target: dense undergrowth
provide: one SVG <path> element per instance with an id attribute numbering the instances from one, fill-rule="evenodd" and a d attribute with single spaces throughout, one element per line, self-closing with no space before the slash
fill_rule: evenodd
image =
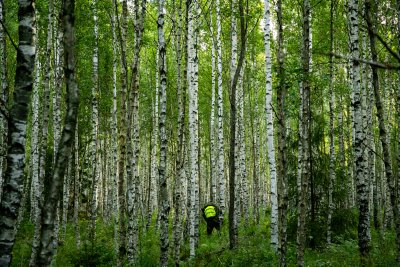
<path id="1" fill-rule="evenodd" d="M 246 222 L 242 222 L 239 232 L 239 247 L 234 250 L 229 250 L 228 224 L 224 225 L 220 234 L 214 232 L 211 236 L 207 236 L 204 221 L 200 226 L 200 238 L 196 257 L 190 261 L 188 241 L 182 246 L 180 266 L 277 266 L 277 257 L 270 247 L 269 242 L 269 224 L 267 220 L 263 220 L 259 226 Z M 65 239 L 60 245 L 55 259 L 54 266 L 116 266 L 116 256 L 114 246 L 114 233 L 113 226 L 101 222 L 97 224 L 96 242 L 88 242 L 87 237 L 88 221 L 82 221 L 80 225 L 81 233 L 81 249 L 76 249 L 73 225 L 68 225 Z M 347 229 L 344 235 L 335 236 L 335 243 L 329 246 L 320 244 L 316 249 L 307 249 L 305 257 L 305 266 L 358 266 L 359 260 L 355 228 Z M 382 266 L 386 267 L 399 266 L 395 261 L 395 250 L 394 235 L 391 231 L 382 236 L 372 229 L 372 245 L 370 266 Z M 146 232 L 142 229 L 140 241 L 139 260 L 139 266 L 159 266 L 159 256 L 158 233 L 153 226 Z M 31 242 L 34 229 L 32 223 L 22 222 L 14 249 L 12 266 L 28 266 L 31 249 Z M 288 266 L 295 266 L 296 258 L 295 243 L 289 230 L 288 256 Z M 171 256 L 170 266 L 174 266 Z"/>

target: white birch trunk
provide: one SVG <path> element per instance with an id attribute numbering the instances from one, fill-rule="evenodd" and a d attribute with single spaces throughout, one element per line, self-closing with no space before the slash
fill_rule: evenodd
<path id="1" fill-rule="evenodd" d="M 8 99 L 8 92 L 7 69 L 7 46 L 5 34 L 3 27 L 0 27 L 0 47 L 1 73 L 0 80 L 1 84 L 0 91 L 0 99 L 3 104 L 7 103 Z M 0 151 L 1 155 L 6 155 L 7 151 L 6 152 L 7 136 L 7 130 L 8 132 L 6 121 L 2 113 L 0 113 Z M 5 157 L 0 157 L 0 200 L 2 195 L 4 178 L 3 172 L 6 164 L 4 164 L 6 160 Z M 5 20 L 5 10 L 3 0 L 0 3 L 0 19 L 4 24 Z"/>
<path id="2" fill-rule="evenodd" d="M 217 137 L 218 145 L 218 159 L 217 163 L 218 173 L 218 194 L 220 213 L 221 211 L 220 219 L 220 223 L 222 223 L 226 207 L 225 202 L 225 171 L 224 148 L 224 144 L 223 121 L 223 96 L 222 73 L 222 56 L 221 33 L 221 21 L 220 0 L 216 0 L 216 10 L 217 14 L 216 18 L 217 26 L 217 78 L 218 94 L 217 98 L 218 116 L 218 139 Z"/>
<path id="3" fill-rule="evenodd" d="M 118 175 L 118 141 L 117 139 L 118 133 L 117 100 L 117 45 L 117 39 L 116 12 L 117 4 L 116 0 L 112 0 L 112 12 L 111 21 L 112 31 L 113 53 L 113 73 L 112 77 L 113 81 L 113 96 L 112 119 L 111 127 L 112 135 L 112 161 L 111 176 L 110 178 L 113 184 L 112 191 L 113 197 L 112 204 L 114 227 L 114 238 L 115 250 L 117 256 L 118 254 L 118 230 L 119 220 L 118 213 L 119 215 L 118 206 Z"/>
<path id="4" fill-rule="evenodd" d="M 43 94 L 41 116 L 40 121 L 42 122 L 41 127 L 40 139 L 39 154 L 40 152 L 39 161 L 39 176 L 38 183 L 37 200 L 41 207 L 43 204 L 43 183 L 46 176 L 45 171 L 47 148 L 49 120 L 50 104 L 50 96 L 51 72 L 51 63 L 53 39 L 53 10 L 54 6 L 53 0 L 49 0 L 48 12 L 49 12 L 48 16 L 47 39 L 45 55 L 44 75 L 43 88 Z M 31 256 L 30 261 L 30 266 L 34 266 L 38 264 L 36 262 L 39 245 L 39 241 L 41 229 L 41 223 L 39 220 L 35 220 L 35 230 L 33 239 Z M 40 218 L 41 214 L 41 210 L 38 210 L 38 214 L 34 217 Z"/>
<path id="5" fill-rule="evenodd" d="M 357 202 L 359 209 L 359 217 L 358 236 L 360 253 L 362 262 L 366 259 L 369 253 L 370 232 L 369 213 L 369 207 L 368 184 L 364 177 L 368 177 L 367 168 L 364 150 L 365 138 L 365 133 L 363 127 L 363 117 L 365 113 L 363 110 L 363 101 L 361 93 L 361 87 L 360 66 L 358 62 L 353 61 L 352 68 L 353 75 L 352 84 L 352 92 L 354 93 L 354 97 L 352 101 L 352 107 L 354 107 L 354 115 L 353 119 L 354 123 L 354 133 L 355 133 L 353 146 L 355 163 L 355 176 L 357 191 Z M 349 3 L 350 31 L 350 36 L 351 54 L 353 58 L 359 58 L 359 47 L 358 4 L 358 0 L 350 0 Z"/>
<path id="6" fill-rule="evenodd" d="M 167 88 L 167 53 L 166 48 L 167 50 L 164 34 L 164 19 L 165 13 L 164 0 L 160 0 L 158 4 L 158 52 L 159 56 L 160 92 L 160 118 L 159 122 L 160 138 L 159 179 L 160 195 L 160 247 L 161 251 L 160 256 L 160 266 L 168 266 L 168 256 L 169 240 L 168 236 L 169 214 L 169 207 L 166 172 L 167 154 L 166 118 L 167 98 L 166 92 Z"/>
<path id="7" fill-rule="evenodd" d="M 196 47 L 197 49 L 198 25 L 198 20 L 199 4 L 197 0 L 193 0 L 188 7 L 188 34 L 187 38 L 188 46 L 188 74 L 187 74 L 189 98 L 189 131 L 190 159 L 190 216 L 189 220 L 190 226 L 190 258 L 194 258 L 196 253 L 196 249 L 198 241 L 199 231 L 198 226 L 199 220 L 197 211 L 199 208 L 197 204 L 199 196 L 199 160 L 198 153 L 199 147 L 198 124 L 198 57 Z"/>
<path id="8" fill-rule="evenodd" d="M 210 12 L 210 22 L 211 32 L 210 36 L 211 40 L 211 81 L 211 102 L 210 125 L 210 166 L 211 170 L 210 177 L 211 189 L 210 200 L 212 203 L 216 203 L 217 197 L 217 166 L 216 158 L 217 154 L 215 132 L 216 134 L 215 119 L 215 104 L 216 100 L 215 95 L 215 74 L 216 60 L 215 41 L 214 36 L 213 13 L 213 9 Z"/>
<path id="9" fill-rule="evenodd" d="M 98 63 L 99 59 L 98 50 L 98 41 L 99 37 L 98 28 L 97 0 L 93 0 L 92 3 L 93 14 L 94 28 L 94 38 L 93 53 L 92 62 L 93 66 L 92 83 L 92 121 L 91 156 L 91 166 L 92 164 L 91 175 L 92 181 L 91 190 L 90 215 L 91 223 L 89 227 L 89 239 L 94 243 L 96 229 L 97 209 L 98 184 L 99 180 L 99 148 L 98 131 L 99 127 L 98 108 L 98 99 L 99 95 L 98 86 L 99 82 L 98 77 Z"/>
<path id="10" fill-rule="evenodd" d="M 31 156 L 30 160 L 32 165 L 31 168 L 32 172 L 31 175 L 31 199 L 30 197 L 31 205 L 31 219 L 35 224 L 39 217 L 39 182 L 39 126 L 39 111 L 40 105 L 39 100 L 39 96 L 40 72 L 40 65 L 39 54 L 35 60 L 36 69 L 35 80 L 33 88 L 32 107 L 32 121 L 31 144 Z"/>
<path id="11" fill-rule="evenodd" d="M 159 114 L 159 71 L 158 73 L 159 65 L 159 55 L 157 52 L 156 59 L 156 69 L 157 69 L 156 73 L 155 96 L 153 108 L 153 126 L 152 139 L 151 162 L 151 172 L 150 203 L 149 213 L 148 215 L 150 221 L 154 211 L 158 205 L 158 178 L 159 180 L 158 174 L 157 153 L 159 145 L 159 128 L 158 124 Z"/>
<path id="12" fill-rule="evenodd" d="M 331 55 L 329 61 L 330 66 L 329 67 L 330 74 L 329 89 L 330 98 L 329 105 L 329 122 L 330 150 L 329 177 L 328 198 L 328 202 L 327 235 L 327 244 L 329 245 L 331 244 L 332 234 L 331 226 L 333 209 L 333 188 L 335 180 L 335 154 L 334 131 L 334 105 L 335 101 L 334 88 L 334 76 L 333 55 L 334 47 L 333 22 L 334 6 L 333 1 L 331 1 L 330 12 L 330 49 Z"/>
<path id="13" fill-rule="evenodd" d="M 177 177 L 175 178 L 174 193 L 174 223 L 173 227 L 174 247 L 174 260 L 176 265 L 179 265 L 180 261 L 180 249 L 182 241 L 182 226 L 183 222 L 182 217 L 183 206 L 184 174 L 184 159 L 183 155 L 184 145 L 184 126 L 185 106 L 183 102 L 185 91 L 183 91 L 183 87 L 181 81 L 181 43 L 182 21 L 182 1 L 180 0 L 178 6 L 178 14 L 176 18 L 177 23 L 176 40 L 176 59 L 177 67 L 176 71 L 177 75 L 177 87 L 178 109 L 178 131 L 176 167 Z"/>
<path id="14" fill-rule="evenodd" d="M 80 185 L 80 175 L 79 154 L 79 148 L 78 127 L 78 123 L 77 123 L 75 132 L 74 145 L 74 154 L 75 152 L 74 159 L 75 170 L 74 179 L 74 214 L 73 216 L 75 232 L 75 240 L 76 246 L 79 250 L 80 246 L 80 240 L 79 219 L 79 207 Z"/>
<path id="15" fill-rule="evenodd" d="M 72 152 L 69 156 L 68 160 L 68 164 L 66 176 L 65 176 L 63 185 L 62 206 L 62 214 L 61 229 L 60 242 L 64 242 L 66 234 L 66 230 L 68 218 L 68 212 L 70 193 L 70 182 L 71 182 L 70 178 L 72 175 L 72 165 L 74 164 L 72 161 Z"/>
<path id="16" fill-rule="evenodd" d="M 270 15 L 269 0 L 264 0 L 264 39 L 265 53 L 266 75 L 266 112 L 267 134 L 268 155 L 269 169 L 270 173 L 271 193 L 271 244 L 275 251 L 278 247 L 278 210 L 277 187 L 277 178 L 276 169 L 275 154 L 274 131 L 274 126 L 272 104 L 272 93 L 273 95 L 272 86 L 272 63 L 270 47 Z"/>

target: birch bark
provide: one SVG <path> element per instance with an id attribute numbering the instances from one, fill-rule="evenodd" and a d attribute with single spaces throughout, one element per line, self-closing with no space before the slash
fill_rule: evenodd
<path id="1" fill-rule="evenodd" d="M 63 22 L 64 36 L 63 40 L 64 46 L 65 72 L 66 80 L 67 110 L 58 153 L 57 154 L 53 174 L 50 179 L 48 186 L 48 193 L 45 197 L 44 207 L 42 211 L 42 227 L 40 244 L 37 264 L 41 266 L 50 266 L 55 250 L 54 243 L 54 226 L 57 214 L 57 204 L 60 199 L 61 188 L 65 174 L 67 159 L 70 153 L 75 133 L 78 111 L 78 90 L 75 73 L 75 56 L 74 9 L 75 4 L 73 0 L 65 0 L 63 3 Z"/>
<path id="2" fill-rule="evenodd" d="M 199 29 L 198 27 L 199 5 L 198 0 L 192 0 L 188 5 L 188 34 L 187 38 L 188 46 L 188 75 L 187 73 L 189 100 L 189 134 L 190 156 L 190 220 L 190 257 L 194 259 L 199 235 L 198 225 L 199 221 L 197 210 L 200 208 L 197 206 L 199 195 L 199 160 L 198 153 L 199 147 L 198 124 L 198 54 L 197 56 L 198 34 Z"/>
<path id="3" fill-rule="evenodd" d="M 372 82 L 375 99 L 375 103 L 377 114 L 379 130 L 379 137 L 382 145 L 383 159 L 388 187 L 389 187 L 390 200 L 392 208 L 395 226 L 397 252 L 396 259 L 400 262 L 400 214 L 398 202 L 398 195 L 396 191 L 395 178 L 393 174 L 391 157 L 390 152 L 390 147 L 385 124 L 385 114 L 382 103 L 380 93 L 378 72 L 376 67 L 372 66 Z M 370 44 L 371 56 L 373 61 L 378 61 L 374 32 L 375 26 L 372 21 L 372 12 L 370 11 L 376 12 L 376 10 L 370 10 L 375 8 L 375 2 L 370 0 L 365 0 L 366 19 L 368 27 L 368 32 Z M 363 252 L 360 247 L 360 252 Z"/>
<path id="4" fill-rule="evenodd" d="M 127 121 L 126 114 L 126 105 L 127 81 L 128 69 L 127 65 L 126 48 L 127 20 L 128 13 L 127 6 L 127 0 L 123 0 L 122 3 L 121 30 L 121 38 L 120 42 L 121 48 L 121 93 L 120 91 L 121 99 L 119 134 L 118 147 L 119 145 L 118 174 L 118 194 L 119 216 L 119 245 L 117 263 L 118 267 L 122 265 L 122 260 L 126 253 L 126 204 L 125 197 L 126 199 L 125 178 L 124 174 L 125 170 L 126 136 L 126 126 Z M 117 6 L 115 10 L 119 10 Z"/>
<path id="5" fill-rule="evenodd" d="M 274 126 L 272 104 L 272 97 L 273 93 L 272 88 L 272 65 L 270 43 L 271 43 L 270 30 L 270 5 L 269 0 L 264 0 L 264 43 L 265 53 L 266 75 L 266 112 L 267 134 L 268 155 L 269 169 L 270 173 L 271 193 L 271 244 L 275 251 L 278 247 L 278 210 L 277 187 L 277 177 L 276 168 L 275 153 L 274 130 Z"/>
<path id="6" fill-rule="evenodd" d="M 352 90 L 354 94 L 352 105 L 354 108 L 354 115 L 353 119 L 354 123 L 354 141 L 353 146 L 355 162 L 355 178 L 357 186 L 357 196 L 359 211 L 358 240 L 361 259 L 361 264 L 365 264 L 369 253 L 370 247 L 369 210 L 369 198 L 367 181 L 365 181 L 365 177 L 368 177 L 365 155 L 363 151 L 365 148 L 365 133 L 363 127 L 363 111 L 361 89 L 360 64 L 354 60 L 352 63 Z M 351 54 L 353 58 L 359 58 L 359 46 L 358 4 L 358 0 L 350 0 L 349 3 L 350 29 L 350 38 Z"/>
<path id="7" fill-rule="evenodd" d="M 112 193 L 113 198 L 112 205 L 113 209 L 114 233 L 114 240 L 116 252 L 116 255 L 118 255 L 119 248 L 118 231 L 119 220 L 118 189 L 119 188 L 118 181 L 118 161 L 119 163 L 118 154 L 118 141 L 117 139 L 118 133 L 117 99 L 117 60 L 118 56 L 117 51 L 117 33 L 116 16 L 117 0 L 112 0 L 112 11 L 111 22 L 112 32 L 113 54 L 113 72 L 112 76 L 113 82 L 113 96 L 112 119 L 111 127 L 112 137 L 112 159 L 111 180 L 113 184 Z"/>
<path id="8" fill-rule="evenodd" d="M 160 266 L 168 266 L 168 250 L 169 246 L 168 229 L 168 225 L 169 221 L 168 216 L 170 207 L 169 206 L 167 186 L 166 168 L 167 158 L 166 114 L 167 97 L 166 93 L 167 87 L 167 70 L 166 61 L 167 57 L 166 44 L 164 34 L 164 19 L 165 13 L 164 0 L 160 0 L 158 7 L 158 52 L 159 56 L 160 94 L 160 118 L 159 122 L 160 138 L 160 148 L 159 171 L 160 202 L 160 247 L 161 251 L 160 258 Z"/>
<path id="9" fill-rule="evenodd" d="M 0 91 L 0 102 L 5 105 L 8 101 L 8 90 L 7 71 L 8 73 L 7 66 L 7 46 L 6 42 L 5 33 L 3 27 L 0 27 L 0 45 L 1 75 L 0 80 L 1 84 Z M 2 113 L 0 113 L 0 149 L 1 155 L 6 155 L 7 151 L 6 152 L 7 136 L 8 127 L 6 119 Z M 4 157 L 0 157 L 0 200 L 2 195 L 4 178 L 4 173 L 6 158 Z M 3 1 L 1 1 L 0 6 L 0 19 L 4 24 L 5 20 L 5 10 Z"/>
<path id="10" fill-rule="evenodd" d="M 92 4 L 94 27 L 94 38 L 93 53 L 92 62 L 93 66 L 92 83 L 92 122 L 91 155 L 91 164 L 92 162 L 91 176 L 92 180 L 91 189 L 90 215 L 91 223 L 89 227 L 89 239 L 94 243 L 96 230 L 97 208 L 98 185 L 99 179 L 99 161 L 100 163 L 99 151 L 98 128 L 99 128 L 98 107 L 98 99 L 99 95 L 98 86 L 99 82 L 98 75 L 98 63 L 99 59 L 98 48 L 98 42 L 99 38 L 98 29 L 97 1 L 93 0 Z"/>
<path id="11" fill-rule="evenodd" d="M 301 112 L 302 116 L 301 143 L 302 141 L 301 168 L 302 166 L 301 175 L 300 192 L 298 206 L 298 223 L 296 245 L 297 243 L 297 266 L 304 266 L 305 240 L 306 242 L 305 234 L 307 206 L 307 196 L 308 184 L 311 179 L 310 167 L 311 159 L 310 125 L 311 123 L 310 96 L 310 17 L 310 10 L 311 8 L 309 0 L 304 0 L 303 5 L 303 39 L 302 62 L 303 74 L 302 83 L 302 108 Z"/>
<path id="12" fill-rule="evenodd" d="M 217 137 L 218 145 L 218 159 L 217 163 L 218 169 L 218 189 L 219 206 L 221 214 L 220 217 L 220 224 L 222 223 L 225 211 L 225 173 L 224 150 L 224 144 L 223 121 L 223 102 L 222 69 L 222 56 L 221 33 L 221 21 L 220 0 L 216 0 L 216 6 L 217 40 L 217 74 L 218 94 L 217 98 L 218 116 L 218 139 Z"/>
<path id="13" fill-rule="evenodd" d="M 334 10 L 334 4 L 333 0 L 331 0 L 330 11 L 330 53 L 331 55 L 329 61 L 329 74 L 330 78 L 329 85 L 329 92 L 330 96 L 329 107 L 329 127 L 330 149 L 329 178 L 328 198 L 328 202 L 327 235 L 327 243 L 331 245 L 332 233 L 331 227 L 333 208 L 333 188 L 335 180 L 335 154 L 334 131 L 334 105 L 335 101 L 334 88 L 334 70 L 333 63 L 334 41 L 334 24 L 333 20 Z"/>
<path id="14" fill-rule="evenodd" d="M 76 247 L 80 249 L 80 241 L 79 220 L 79 206 L 80 184 L 80 175 L 79 154 L 79 144 L 78 127 L 78 123 L 77 123 L 75 132 L 74 145 L 74 163 L 75 167 L 74 182 L 74 210 L 73 217 L 75 232 L 75 237 Z"/>
<path id="15" fill-rule="evenodd" d="M 180 0 L 178 6 L 178 10 L 176 19 L 177 23 L 176 40 L 176 59 L 177 67 L 176 71 L 177 75 L 177 88 L 178 110 L 178 137 L 176 165 L 177 177 L 175 178 L 174 193 L 174 224 L 173 228 L 174 244 L 174 260 L 176 265 L 179 265 L 180 259 L 180 248 L 182 241 L 182 218 L 183 204 L 184 174 L 183 176 L 184 168 L 184 160 L 183 153 L 184 145 L 183 141 L 184 135 L 184 126 L 185 108 L 186 106 L 183 101 L 185 92 L 181 82 L 181 45 L 182 23 L 182 0 Z"/>
<path id="16" fill-rule="evenodd" d="M 282 0 L 278 0 L 276 8 L 277 15 L 278 39 L 277 38 L 278 48 L 277 55 L 278 65 L 277 76 L 278 76 L 277 99 L 278 129 L 278 162 L 277 166 L 278 196 L 278 235 L 279 237 L 278 248 L 279 266 L 286 266 L 287 238 L 286 227 L 287 229 L 287 223 L 286 214 L 288 198 L 287 193 L 286 158 L 286 128 L 285 107 L 284 103 L 286 95 L 285 73 L 284 68 L 283 26 L 282 15 Z"/>

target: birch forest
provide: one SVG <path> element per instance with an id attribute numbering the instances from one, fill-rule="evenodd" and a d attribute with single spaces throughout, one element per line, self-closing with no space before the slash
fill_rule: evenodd
<path id="1" fill-rule="evenodd" d="M 0 0 L 0 266 L 329 266 L 400 266 L 400 0 L 47 0 Z M 203 209 L 211 204 L 217 207 L 216 229 L 208 236 L 209 223 Z"/>

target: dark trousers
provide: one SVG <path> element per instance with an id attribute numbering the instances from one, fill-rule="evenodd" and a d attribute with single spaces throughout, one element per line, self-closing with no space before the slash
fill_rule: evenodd
<path id="1" fill-rule="evenodd" d="M 216 215 L 215 217 L 211 217 L 206 219 L 207 227 L 207 235 L 211 235 L 214 228 L 219 231 L 220 230 L 220 226 L 219 219 Z"/>

